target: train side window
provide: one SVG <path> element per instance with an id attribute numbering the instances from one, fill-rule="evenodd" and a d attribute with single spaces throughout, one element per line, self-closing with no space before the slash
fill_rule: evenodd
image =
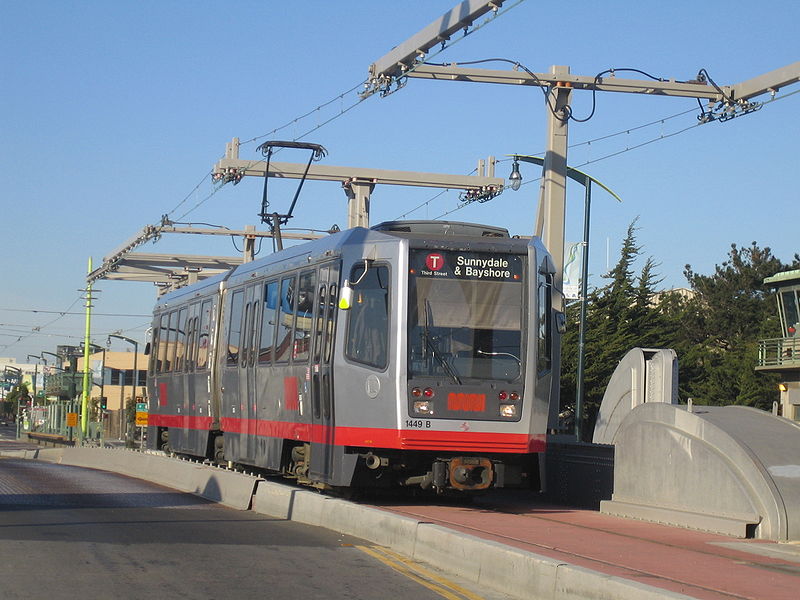
<path id="1" fill-rule="evenodd" d="M 164 373 L 168 371 L 167 360 L 168 339 L 169 323 L 169 314 L 167 313 L 161 315 L 158 337 L 159 337 L 158 348 L 158 373 Z"/>
<path id="2" fill-rule="evenodd" d="M 187 373 L 192 373 L 194 370 L 194 355 L 195 339 L 197 336 L 197 317 L 194 316 L 197 309 L 197 305 L 192 305 L 189 309 L 189 317 L 186 322 L 186 355 L 185 364 Z"/>
<path id="3" fill-rule="evenodd" d="M 149 374 L 152 376 L 159 372 L 160 372 L 161 362 L 158 355 L 159 349 L 159 337 L 160 333 L 161 315 L 154 320 L 153 329 L 153 333 L 150 356 L 149 369 Z"/>
<path id="4" fill-rule="evenodd" d="M 177 373 L 183 371 L 186 346 L 186 323 L 188 311 L 188 307 L 183 307 L 178 312 L 175 335 L 175 354 L 174 369 Z"/>
<path id="5" fill-rule="evenodd" d="M 540 271 L 538 275 L 537 316 L 538 323 L 537 346 L 537 372 L 540 377 L 550 372 L 552 361 L 552 337 L 551 333 L 552 325 L 552 288 L 553 276 L 549 273 L 543 273 Z"/>
<path id="6" fill-rule="evenodd" d="M 319 363 L 321 355 L 322 338 L 323 336 L 325 312 L 327 293 L 327 284 L 323 283 L 319 286 L 317 300 L 318 305 L 317 310 L 317 314 L 315 318 L 316 328 L 314 339 L 314 349 L 312 363 Z M 322 276 L 323 281 L 327 278 L 327 274 Z"/>
<path id="7" fill-rule="evenodd" d="M 335 333 L 335 328 L 337 311 L 338 291 L 338 283 L 331 283 L 329 287 L 328 300 L 329 306 L 327 316 L 327 335 L 325 338 L 325 343 L 323 355 L 323 360 L 326 364 L 330 364 L 331 355 Z"/>
<path id="8" fill-rule="evenodd" d="M 185 372 L 193 372 L 195 369 L 195 353 L 197 333 L 197 327 L 199 304 L 194 302 L 189 308 L 189 313 L 187 321 L 186 334 Z"/>
<path id="9" fill-rule="evenodd" d="M 227 365 L 237 365 L 241 343 L 242 325 L 242 320 L 244 301 L 244 290 L 238 290 L 232 295 L 230 318 L 228 330 L 228 342 Z"/>
<path id="10" fill-rule="evenodd" d="M 349 281 L 353 282 L 353 297 L 352 306 L 348 313 L 348 320 L 345 353 L 346 357 L 356 362 L 381 369 L 385 368 L 388 362 L 389 314 L 389 269 L 385 266 L 370 266 L 364 274 L 364 264 L 359 264 L 352 269 Z"/>
<path id="11" fill-rule="evenodd" d="M 309 358 L 313 324 L 313 316 L 315 305 L 316 271 L 308 271 L 300 273 L 296 305 L 296 316 L 293 347 L 293 361 L 297 363 L 307 362 Z"/>
<path id="12" fill-rule="evenodd" d="M 197 347 L 197 370 L 204 370 L 208 365 L 210 338 L 210 326 L 212 314 L 212 304 L 211 300 L 207 300 L 202 303 L 200 314 L 200 320 Z"/>
<path id="13" fill-rule="evenodd" d="M 258 354 L 258 362 L 264 364 L 269 364 L 272 360 L 274 349 L 274 341 L 276 310 L 278 303 L 278 281 L 273 281 L 265 284 L 262 312 L 262 316 L 260 342 L 260 346 Z"/>
<path id="14" fill-rule="evenodd" d="M 278 306 L 277 311 L 278 317 L 275 356 L 275 362 L 288 362 L 291 355 L 292 347 L 292 332 L 294 324 L 294 303 L 296 284 L 294 276 L 282 279 Z"/>
<path id="15" fill-rule="evenodd" d="M 177 325 L 177 311 L 172 311 L 169 315 L 166 334 L 166 338 L 161 338 L 167 340 L 165 347 L 164 372 L 169 372 L 173 371 L 175 352 L 176 333 Z"/>

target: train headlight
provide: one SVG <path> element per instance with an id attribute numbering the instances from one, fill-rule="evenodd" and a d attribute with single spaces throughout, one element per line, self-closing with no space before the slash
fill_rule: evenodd
<path id="1" fill-rule="evenodd" d="M 415 414 L 433 415 L 433 401 L 425 400 L 420 401 L 415 401 L 413 404 L 413 409 Z"/>
<path id="2" fill-rule="evenodd" d="M 422 391 L 420 388 L 416 387 L 411 390 L 411 395 L 416 398 L 422 396 Z"/>
<path id="3" fill-rule="evenodd" d="M 514 404 L 500 404 L 499 409 L 500 417 L 513 418 L 517 416 L 517 406 Z"/>

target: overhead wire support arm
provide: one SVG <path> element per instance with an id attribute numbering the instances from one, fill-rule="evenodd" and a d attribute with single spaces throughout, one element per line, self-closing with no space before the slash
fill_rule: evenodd
<path id="1" fill-rule="evenodd" d="M 407 74 L 409 70 L 424 61 L 427 52 L 438 45 L 446 42 L 455 34 L 470 27 L 478 18 L 490 12 L 499 10 L 505 0 L 465 0 L 410 38 L 370 65 L 367 88 L 361 96 L 365 97 L 385 89 L 394 81 Z"/>
<path id="2" fill-rule="evenodd" d="M 567 73 L 557 75 L 550 73 L 529 73 L 518 70 L 499 70 L 459 67 L 456 63 L 445 65 L 420 65 L 406 75 L 407 77 L 450 81 L 465 81 L 469 82 L 548 87 L 563 86 L 578 90 L 590 90 L 697 98 L 719 101 L 731 90 L 730 86 L 724 86 L 720 91 L 706 83 L 696 82 L 682 82 L 671 80 L 636 80 L 620 78 L 614 76 L 602 77 L 584 76 Z"/>
<path id="3" fill-rule="evenodd" d="M 731 95 L 734 100 L 739 101 L 745 101 L 766 93 L 775 93 L 780 89 L 786 86 L 800 82 L 800 61 L 788 65 L 731 86 Z"/>
<path id="4" fill-rule="evenodd" d="M 369 227 L 369 197 L 376 184 L 439 188 L 463 190 L 468 197 L 475 199 L 490 199 L 503 191 L 505 179 L 494 177 L 493 166 L 488 175 L 459 175 L 417 172 L 319 164 L 290 163 L 240 159 L 238 155 L 239 143 L 236 137 L 226 147 L 225 157 L 218 161 L 212 170 L 212 180 L 237 183 L 246 176 L 324 181 L 337 181 L 342 184 L 348 199 L 348 227 Z M 262 206 L 262 213 L 268 213 Z"/>

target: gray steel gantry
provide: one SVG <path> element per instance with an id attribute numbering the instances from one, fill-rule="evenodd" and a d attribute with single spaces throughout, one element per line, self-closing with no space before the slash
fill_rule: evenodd
<path id="1" fill-rule="evenodd" d="M 482 160 L 478 175 L 456 175 L 402 171 L 357 167 L 277 162 L 269 162 L 269 172 L 265 160 L 239 160 L 239 138 L 234 138 L 226 147 L 225 157 L 213 167 L 212 175 L 216 181 L 237 182 L 244 176 L 252 176 L 341 182 L 348 200 L 348 227 L 369 227 L 369 217 L 370 197 L 375 185 L 394 185 L 465 190 L 468 197 L 489 198 L 500 193 L 505 183 L 505 179 L 494 177 L 494 159 L 490 157 L 488 163 L 488 176 L 483 176 Z"/>
<path id="2" fill-rule="evenodd" d="M 480 17 L 494 10 L 496 15 L 504 0 L 466 0 L 370 65 L 367 86 L 362 96 L 378 93 L 389 94 L 393 83 L 399 88 L 407 78 L 534 86 L 546 88 L 545 103 L 548 107 L 546 148 L 534 234 L 540 237 L 552 256 L 556 271 L 552 296 L 553 308 L 564 311 L 563 281 L 568 135 L 572 90 L 603 91 L 706 99 L 709 103 L 709 114 L 723 120 L 756 110 L 759 106 L 750 99 L 766 93 L 774 93 L 780 88 L 800 81 L 800 61 L 730 86 L 718 86 L 707 77 L 685 82 L 670 80 L 632 80 L 617 78 L 612 69 L 608 77 L 572 75 L 568 66 L 551 66 L 551 73 L 531 73 L 518 62 L 513 70 L 491 70 L 459 67 L 454 63 L 442 66 L 424 64 L 427 52 L 439 44 L 443 46 L 455 32 L 470 27 Z M 559 402 L 558 378 L 553 378 L 550 427 L 556 427 Z M 553 356 L 560 357 L 560 338 L 555 338 Z"/>
<path id="3" fill-rule="evenodd" d="M 754 110 L 758 107 L 751 99 L 766 93 L 775 93 L 781 88 L 800 81 L 800 61 L 733 85 L 720 86 L 699 78 L 693 81 L 617 79 L 612 69 L 609 77 L 573 75 L 568 66 L 551 66 L 551 73 L 534 73 L 519 69 L 518 63 L 513 70 L 495 70 L 460 67 L 455 63 L 444 66 L 424 65 L 426 52 L 436 45 L 447 41 L 452 33 L 470 25 L 480 16 L 501 6 L 503 0 L 467 0 L 456 7 L 370 65 L 366 95 L 378 92 L 387 93 L 392 83 L 408 78 L 529 86 L 548 88 L 546 103 L 550 108 L 547 112 L 547 131 L 546 148 L 534 234 L 540 236 L 553 257 L 556 268 L 556 288 L 560 291 L 563 281 L 563 268 L 569 115 L 573 90 L 586 90 L 695 98 L 708 101 L 711 107 L 720 103 L 722 120 Z M 554 307 L 563 311 L 563 296 L 559 292 L 553 297 Z"/>

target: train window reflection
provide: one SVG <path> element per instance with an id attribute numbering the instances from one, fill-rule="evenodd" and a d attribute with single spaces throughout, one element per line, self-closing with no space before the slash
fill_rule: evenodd
<path id="1" fill-rule="evenodd" d="M 244 290 L 238 290 L 232 295 L 230 318 L 228 330 L 228 343 L 227 364 L 232 365 L 237 364 L 241 344 L 242 324 L 242 319 L 244 300 Z"/>
<path id="2" fill-rule="evenodd" d="M 172 311 L 169 316 L 166 331 L 164 336 L 162 336 L 162 340 L 166 340 L 166 344 L 164 344 L 165 355 L 163 363 L 164 372 L 168 372 L 172 371 L 174 363 L 175 346 L 177 323 L 177 311 Z M 163 318 L 162 320 L 162 327 L 163 325 Z"/>
<path id="3" fill-rule="evenodd" d="M 309 358 L 315 300 L 316 276 L 316 270 L 300 273 L 296 306 L 296 320 L 293 347 L 293 362 L 306 362 Z"/>
<path id="4" fill-rule="evenodd" d="M 389 327 L 389 271 L 387 266 L 370 266 L 365 275 L 363 265 L 357 265 L 351 272 L 350 281 L 357 282 L 353 284 L 353 304 L 348 314 L 348 327 L 345 353 L 347 357 L 354 361 L 382 369 L 387 366 L 388 333 Z"/>
<path id="5" fill-rule="evenodd" d="M 199 328 L 197 358 L 197 369 L 199 370 L 207 368 L 208 364 L 210 333 L 210 327 L 212 312 L 212 303 L 209 299 L 202 303 Z"/>
<path id="6" fill-rule="evenodd" d="M 267 364 L 271 362 L 274 349 L 274 335 L 275 329 L 276 309 L 278 305 L 278 281 L 273 281 L 266 284 L 265 288 L 262 313 L 260 344 L 258 356 L 258 363 Z"/>
<path id="7" fill-rule="evenodd" d="M 185 307 L 180 309 L 176 326 L 176 335 L 175 350 L 176 350 L 174 366 L 174 370 L 179 372 L 183 371 L 186 345 L 186 322 L 188 309 Z"/>
<path id="8" fill-rule="evenodd" d="M 294 299 L 296 286 L 294 277 L 282 279 L 277 313 L 278 317 L 275 356 L 275 362 L 288 362 L 291 354 L 292 344 L 292 331 L 294 323 Z"/>

